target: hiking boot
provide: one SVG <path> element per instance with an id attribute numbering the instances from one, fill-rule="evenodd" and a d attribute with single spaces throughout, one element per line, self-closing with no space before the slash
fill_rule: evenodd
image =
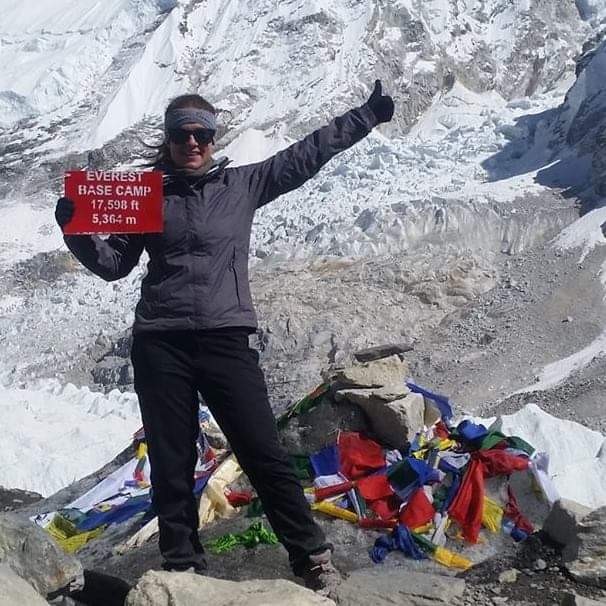
<path id="1" fill-rule="evenodd" d="M 337 596 L 336 592 L 338 585 L 342 582 L 343 578 L 341 574 L 333 564 L 331 558 L 331 550 L 327 549 L 317 554 L 313 554 L 309 556 L 308 561 L 301 573 L 305 586 L 320 595 L 331 599 L 337 602 Z"/>
<path id="2" fill-rule="evenodd" d="M 204 576 L 207 570 L 207 566 L 206 561 L 202 561 L 199 565 L 175 564 L 170 564 L 166 562 L 162 564 L 162 570 L 169 572 L 181 572 L 200 575 Z"/>

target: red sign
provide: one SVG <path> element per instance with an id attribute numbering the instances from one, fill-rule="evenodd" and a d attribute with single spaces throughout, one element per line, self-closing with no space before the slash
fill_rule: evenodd
<path id="1" fill-rule="evenodd" d="M 65 173 L 65 196 L 75 202 L 75 211 L 73 219 L 65 227 L 64 234 L 148 233 L 163 232 L 163 199 L 162 172 L 158 171 L 134 172 L 70 171 Z"/>

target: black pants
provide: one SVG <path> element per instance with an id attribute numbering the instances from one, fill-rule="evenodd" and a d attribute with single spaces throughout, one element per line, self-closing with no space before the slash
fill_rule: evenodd
<path id="1" fill-rule="evenodd" d="M 198 513 L 193 492 L 195 467 L 197 455 L 195 444 L 199 432 L 197 391 L 201 394 L 228 440 L 242 468 L 256 489 L 272 527 L 287 550 L 296 575 L 305 564 L 308 555 L 327 549 L 324 534 L 314 521 L 300 483 L 285 453 L 279 444 L 274 416 L 269 404 L 264 377 L 258 363 L 258 353 L 248 347 L 248 335 L 245 329 L 224 329 L 212 331 L 175 331 L 142 333 L 135 336 L 132 351 L 135 381 L 150 458 L 154 508 L 159 520 L 159 543 L 165 568 L 183 569 L 192 566 L 199 569 L 206 568 L 203 549 L 198 537 Z"/>

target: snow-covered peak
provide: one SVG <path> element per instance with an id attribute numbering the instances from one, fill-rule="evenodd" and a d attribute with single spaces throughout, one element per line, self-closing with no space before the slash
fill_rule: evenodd
<path id="1" fill-rule="evenodd" d="M 175 0 L 108 0 L 102 3 L 95 0 L 58 0 L 51 3 L 41 3 L 35 0 L 27 0 L 17 3 L 11 0 L 0 0 L 2 19 L 0 26 L 0 54 L 3 68 L 0 72 L 0 126 L 8 126 L 25 118 L 38 118 L 51 120 L 54 114 L 65 116 L 71 111 L 76 103 L 85 103 L 99 94 L 99 84 L 136 37 L 149 28 L 155 27 L 157 18 L 177 4 Z"/>
<path id="2" fill-rule="evenodd" d="M 472 91 L 496 90 L 507 99 L 551 88 L 566 74 L 574 72 L 574 56 L 605 10 L 597 0 L 586 0 L 579 9 L 574 0 L 555 3 L 533 0 L 517 3 L 501 0 L 463 3 L 446 0 L 362 0 L 354 3 L 342 1 L 254 0 L 110 0 L 106 2 L 62 0 L 43 9 L 33 0 L 18 4 L 8 0 L 0 0 L 5 25 L 0 36 L 0 47 L 4 68 L 0 76 L 0 126 L 8 127 L 25 118 L 33 119 L 31 137 L 42 138 L 35 125 L 56 135 L 41 148 L 57 153 L 98 147 L 144 119 L 158 121 L 168 100 L 181 92 L 198 91 L 222 109 L 221 119 L 235 139 L 240 129 L 279 130 L 282 136 L 297 136 L 338 111 L 363 100 L 376 76 L 383 78 L 402 107 L 389 132 L 404 132 L 441 92 L 456 79 Z"/>

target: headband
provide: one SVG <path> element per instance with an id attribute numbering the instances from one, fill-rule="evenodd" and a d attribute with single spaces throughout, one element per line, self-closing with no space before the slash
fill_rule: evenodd
<path id="1" fill-rule="evenodd" d="M 167 111 L 165 115 L 165 133 L 170 129 L 179 128 L 186 124 L 191 124 L 195 123 L 200 124 L 205 128 L 211 130 L 216 131 L 217 127 L 215 114 L 207 110 L 196 108 L 184 108 L 180 109 L 175 109 Z"/>

